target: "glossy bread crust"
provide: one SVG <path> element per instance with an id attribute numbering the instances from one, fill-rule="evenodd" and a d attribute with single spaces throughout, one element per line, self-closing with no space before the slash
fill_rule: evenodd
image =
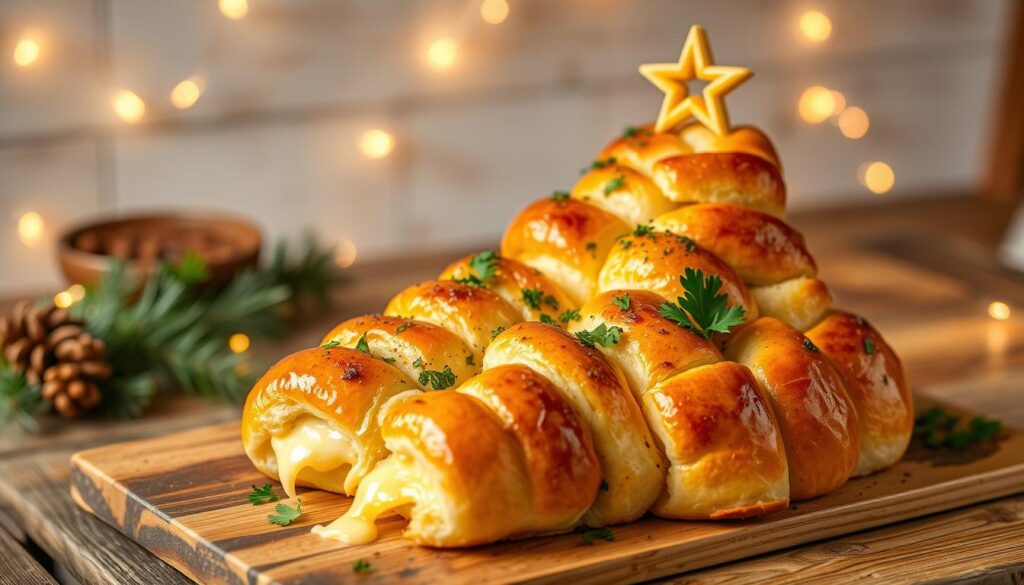
<path id="1" fill-rule="evenodd" d="M 785 449 L 771 407 L 748 368 L 732 362 L 722 362 L 691 369 L 664 380 L 643 396 L 643 405 L 646 416 L 670 463 L 666 488 L 653 509 L 655 514 L 668 518 L 701 519 L 738 518 L 761 515 L 788 507 L 789 481 Z"/>
<path id="2" fill-rule="evenodd" d="M 429 322 L 445 328 L 454 333 L 473 350 L 475 355 L 480 355 L 491 339 L 492 332 L 500 328 L 506 328 L 522 320 L 520 313 L 496 294 L 488 289 L 447 280 L 422 282 L 408 287 L 393 297 L 384 311 L 384 315 Z"/>
<path id="3" fill-rule="evenodd" d="M 661 489 L 665 472 L 665 466 L 647 427 L 641 411 L 630 391 L 622 374 L 597 349 L 583 345 L 576 338 L 557 327 L 540 323 L 528 322 L 519 324 L 499 334 L 488 349 L 484 359 L 484 371 L 510 364 L 525 366 L 547 378 L 573 408 L 589 429 L 602 470 L 605 488 L 600 491 L 594 504 L 582 520 L 591 527 L 632 521 L 642 515 L 654 501 Z"/>
<path id="4" fill-rule="evenodd" d="M 398 369 L 366 354 L 341 347 L 331 349 L 316 348 L 303 350 L 287 356 L 272 367 L 257 381 L 247 398 L 242 417 L 242 441 L 246 453 L 260 471 L 274 479 L 278 478 L 276 458 L 270 446 L 270 437 L 286 433 L 300 416 L 309 415 L 325 421 L 348 441 L 358 458 L 344 482 L 344 493 L 353 494 L 359 481 L 376 463 L 387 455 L 379 430 L 378 415 L 389 400 L 419 387 Z M 298 483 L 336 491 L 336 486 L 310 485 L 300 477 Z"/>
<path id="5" fill-rule="evenodd" d="M 765 317 L 748 326 L 733 338 L 726 352 L 726 357 L 748 367 L 770 399 L 781 429 L 790 469 L 790 499 L 805 500 L 830 492 L 844 483 L 857 469 L 860 446 L 859 422 L 856 410 L 846 391 L 841 377 L 829 360 L 799 331 L 776 319 Z"/>
<path id="6" fill-rule="evenodd" d="M 538 270 L 511 258 L 500 257 L 496 259 L 494 276 L 486 280 L 486 288 L 492 291 L 518 310 L 523 320 L 539 320 L 541 315 L 545 314 L 556 320 L 560 311 L 574 306 L 572 301 L 557 285 Z M 442 280 L 451 280 L 462 279 L 476 275 L 469 266 L 474 256 L 468 256 L 449 265 L 438 278 Z M 536 305 L 530 304 L 524 295 L 524 290 L 540 291 L 540 303 Z"/>
<path id="7" fill-rule="evenodd" d="M 800 233 L 776 217 L 747 207 L 730 203 L 702 203 L 682 207 L 658 217 L 652 222 L 655 228 L 686 236 L 713 253 L 734 269 L 745 283 L 752 286 L 767 285 L 802 276 L 815 276 L 817 269 Z"/>
<path id="8" fill-rule="evenodd" d="M 776 284 L 757 287 L 752 287 L 750 291 L 759 308 L 761 315 L 776 318 L 801 331 L 806 331 L 824 318 L 833 305 L 833 298 L 826 284 L 818 278 L 799 277 Z"/>
<path id="9" fill-rule="evenodd" d="M 783 215 L 785 208 L 786 196 L 784 183 L 778 168 L 759 156 L 734 152 L 679 155 L 664 159 L 655 164 L 652 171 L 652 178 L 668 199 L 678 202 L 709 202 L 734 203 L 760 210 L 773 215 Z"/>
<path id="10" fill-rule="evenodd" d="M 867 474 L 890 466 L 902 457 L 910 441 L 914 423 L 914 412 L 912 396 L 899 358 L 877 330 L 860 317 L 846 312 L 833 312 L 806 334 L 834 364 L 843 377 L 849 395 L 857 409 L 861 433 L 860 455 L 856 475 Z"/>
<path id="11" fill-rule="evenodd" d="M 505 232 L 501 247 L 501 256 L 514 259 L 539 270 L 557 283 L 578 307 L 596 292 L 598 274 L 617 238 L 629 231 L 629 227 L 615 216 L 599 208 L 575 199 L 554 200 L 547 198 L 534 202 L 515 217 Z"/>
<path id="12" fill-rule="evenodd" d="M 578 180 L 571 193 L 572 197 L 600 208 L 616 216 L 629 226 L 647 223 L 656 217 L 677 208 L 677 204 L 666 198 L 656 184 L 642 173 L 624 165 L 613 164 L 588 171 Z"/>

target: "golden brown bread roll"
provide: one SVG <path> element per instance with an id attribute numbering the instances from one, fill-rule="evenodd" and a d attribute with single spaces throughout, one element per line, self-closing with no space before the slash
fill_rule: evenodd
<path id="1" fill-rule="evenodd" d="M 289 497 L 294 497 L 296 484 L 348 494 L 354 493 L 359 482 L 387 453 L 378 430 L 378 415 L 403 397 L 418 393 L 418 386 L 396 368 L 368 354 L 340 347 L 331 349 L 315 348 L 300 351 L 284 358 L 262 376 L 248 396 L 242 417 L 242 440 L 246 453 L 260 471 L 272 478 L 279 479 Z"/>
<path id="2" fill-rule="evenodd" d="M 790 473 L 790 499 L 803 500 L 830 492 L 845 482 L 856 469 L 859 455 L 859 424 L 856 410 L 847 393 L 839 373 L 818 348 L 799 331 L 774 318 L 765 317 L 747 326 L 731 340 L 725 357 L 749 367 L 771 402 L 779 423 L 786 449 Z"/>
<path id="3" fill-rule="evenodd" d="M 572 197 L 600 208 L 619 218 L 627 225 L 646 224 L 656 217 L 675 209 L 678 205 L 665 197 L 657 186 L 645 175 L 624 165 L 611 164 L 590 170 L 579 179 L 571 193 Z"/>
<path id="4" fill-rule="evenodd" d="M 557 319 L 560 311 L 574 307 L 568 296 L 556 285 L 539 271 L 511 258 L 499 257 L 496 253 L 485 253 L 490 261 L 482 264 L 490 266 L 491 276 L 482 280 L 482 285 L 496 294 L 519 311 L 523 320 L 540 320 L 542 313 L 552 319 Z M 481 255 L 467 257 L 451 264 L 438 277 L 443 280 L 453 280 L 481 278 L 472 267 L 473 259 L 480 259 Z"/>
<path id="5" fill-rule="evenodd" d="M 482 355 L 473 352 L 458 336 L 446 329 L 428 322 L 381 315 L 368 315 L 351 319 L 336 326 L 322 339 L 322 346 L 336 341 L 341 347 L 356 349 L 362 339 L 370 355 L 390 363 L 403 372 L 409 379 L 417 381 L 423 390 L 432 389 L 428 382 L 419 383 L 420 375 L 425 371 L 443 371 L 447 367 L 452 371 L 456 379 L 464 381 L 479 372 Z"/>
<path id="6" fill-rule="evenodd" d="M 494 333 L 508 327 L 522 319 L 518 311 L 494 292 L 485 288 L 447 280 L 422 282 L 407 288 L 393 297 L 384 310 L 385 315 L 434 323 L 453 332 L 473 350 L 475 356 L 481 355 Z"/>
<path id="7" fill-rule="evenodd" d="M 641 516 L 658 496 L 664 480 L 665 466 L 649 432 L 641 411 L 632 395 L 622 374 L 595 348 L 586 346 L 573 336 L 554 326 L 532 322 L 519 324 L 499 334 L 488 348 L 484 358 L 484 371 L 512 363 L 524 366 L 549 379 L 571 405 L 590 431 L 603 475 L 603 488 L 583 519 L 588 526 L 600 526 L 631 521 Z"/>
<path id="8" fill-rule="evenodd" d="M 467 546 L 513 537 L 571 530 L 596 497 L 602 474 L 587 429 L 550 381 L 525 367 L 510 365 L 493 368 L 468 381 L 456 392 L 431 393 L 412 398 L 394 407 L 383 424 L 383 437 L 393 454 L 367 477 L 347 514 L 318 532 L 351 543 L 367 542 L 375 537 L 374 519 L 391 509 L 411 518 L 404 535 L 418 543 L 434 546 Z"/>
<path id="9" fill-rule="evenodd" d="M 826 284 L 818 278 L 798 277 L 777 284 L 750 288 L 750 293 L 756 301 L 761 315 L 777 318 L 797 329 L 805 331 L 821 320 L 832 307 L 833 298 Z"/>
<path id="10" fill-rule="evenodd" d="M 862 318 L 846 312 L 835 312 L 807 332 L 807 336 L 832 362 L 843 376 L 849 396 L 856 407 L 860 424 L 860 457 L 855 475 L 862 475 L 888 467 L 900 459 L 908 446 L 913 431 L 914 413 L 912 398 L 899 358 L 878 332 Z"/>
<path id="11" fill-rule="evenodd" d="M 730 304 L 744 308 L 746 322 L 751 322 L 758 317 L 758 309 L 750 292 L 736 273 L 719 258 L 687 238 L 653 230 L 642 226 L 620 241 L 611 251 L 599 276 L 598 290 L 602 292 L 613 290 L 644 290 L 653 292 L 671 301 L 685 294 L 679 279 L 686 268 L 700 270 L 706 275 L 718 275 L 722 282 L 722 292 L 730 298 Z"/>
<path id="12" fill-rule="evenodd" d="M 660 517 L 699 519 L 740 518 L 760 515 L 787 508 L 789 501 L 789 480 L 785 448 L 770 406 L 749 370 L 733 361 L 693 368 L 662 381 L 642 396 L 645 415 L 670 464 L 666 488 L 651 510 Z"/>
<path id="13" fill-rule="evenodd" d="M 649 177 L 652 175 L 654 165 L 660 160 L 677 155 L 691 154 L 694 150 L 688 145 L 676 133 L 654 133 L 652 123 L 637 127 L 631 127 L 622 135 L 614 140 L 603 149 L 596 160 L 597 165 L 613 163 L 627 166 Z"/>
<path id="14" fill-rule="evenodd" d="M 641 290 L 616 290 L 598 294 L 580 309 L 581 319 L 569 324 L 568 329 L 573 333 L 583 330 L 591 330 L 602 324 L 620 327 L 623 331 L 619 342 L 609 347 L 599 347 L 600 351 L 623 372 L 634 395 L 638 401 L 646 391 L 665 378 L 678 372 L 720 361 L 722 356 L 712 343 L 690 330 L 682 327 L 662 316 L 659 311 L 665 299 L 654 293 Z M 623 308 L 615 303 L 616 299 L 627 304 L 629 308 Z"/>
<path id="15" fill-rule="evenodd" d="M 501 256 L 517 260 L 542 272 L 561 287 L 577 307 L 596 292 L 598 274 L 610 249 L 614 246 L 617 238 L 630 230 L 625 224 L 613 215 L 594 206 L 575 199 L 549 199 L 540 200 L 530 205 L 515 217 L 506 231 L 501 243 Z"/>
<path id="16" fill-rule="evenodd" d="M 801 234 L 774 216 L 746 207 L 730 203 L 705 203 L 684 206 L 656 218 L 652 224 L 656 229 L 688 237 L 717 256 L 732 268 L 746 284 L 753 286 L 768 285 L 803 276 L 815 276 L 817 269 L 815 263 L 807 249 Z"/>
<path id="17" fill-rule="evenodd" d="M 683 155 L 663 159 L 654 165 L 652 178 L 668 199 L 678 202 L 710 202 L 735 203 L 781 216 L 785 208 L 785 189 L 779 169 L 759 156 L 742 153 L 703 153 Z"/>

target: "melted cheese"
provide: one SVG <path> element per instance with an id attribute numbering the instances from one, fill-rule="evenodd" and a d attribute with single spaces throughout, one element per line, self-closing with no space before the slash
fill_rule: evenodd
<path id="1" fill-rule="evenodd" d="M 325 421 L 313 416 L 303 416 L 296 420 L 289 431 L 283 434 L 271 437 L 271 445 L 276 457 L 279 479 L 289 498 L 294 498 L 296 482 L 300 475 L 307 479 L 314 479 L 319 486 L 342 486 L 348 471 L 356 460 L 356 455 L 350 443 L 340 432 L 333 428 Z"/>
<path id="2" fill-rule="evenodd" d="M 389 511 L 420 503 L 429 498 L 428 485 L 423 474 L 408 457 L 396 454 L 383 461 L 369 474 L 362 481 L 351 506 L 345 514 L 326 526 L 315 526 L 312 531 L 324 538 L 335 540 L 354 545 L 370 543 L 377 538 L 376 519 Z"/>

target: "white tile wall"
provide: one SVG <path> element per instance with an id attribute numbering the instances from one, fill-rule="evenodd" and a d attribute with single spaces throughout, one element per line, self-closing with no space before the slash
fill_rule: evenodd
<path id="1" fill-rule="evenodd" d="M 249 0 L 251 13 L 239 22 L 221 17 L 213 0 L 5 0 L 0 7 L 0 293 L 58 285 L 49 250 L 58 226 L 81 213 L 103 210 L 180 207 L 224 209 L 257 218 L 271 237 L 295 236 L 308 226 L 327 237 L 354 239 L 362 259 L 420 249 L 496 241 L 512 215 L 527 202 L 556 188 L 567 188 L 598 149 L 626 125 L 654 117 L 660 95 L 635 73 L 639 62 L 673 60 L 691 23 L 705 24 L 720 62 L 752 66 L 758 74 L 729 100 L 734 122 L 754 122 L 770 132 L 783 157 L 793 207 L 880 200 L 856 185 L 856 167 L 866 160 L 884 159 L 896 169 L 897 187 L 887 198 L 970 189 L 979 173 L 991 121 L 985 113 L 994 96 L 1010 0 L 816 1 L 834 20 L 833 36 L 824 46 L 807 46 L 796 35 L 796 18 L 807 2 L 766 0 L 511 0 L 510 20 L 496 27 L 481 23 L 470 0 Z M 845 140 L 832 125 L 809 126 L 796 119 L 796 101 L 802 89 L 816 83 L 836 88 L 871 115 L 871 132 L 859 141 Z M 20 31 L 31 26 L 47 30 L 51 41 L 38 68 L 15 69 L 8 58 Z M 430 38 L 443 33 L 459 36 L 463 49 L 455 69 L 442 75 L 424 68 L 421 55 Z M 106 102 L 113 87 L 132 88 L 148 102 L 147 123 L 129 128 L 115 120 Z M 399 140 L 396 152 L 385 160 L 367 160 L 355 149 L 360 132 L 374 126 L 389 128 Z M 207 77 L 207 90 L 195 108 L 174 111 L 166 96 L 178 81 L 195 73 Z M 45 213 L 48 241 L 26 250 L 15 234 L 16 216 L 29 208 Z M 109 144 L 109 156 L 98 156 L 97 143 Z"/>

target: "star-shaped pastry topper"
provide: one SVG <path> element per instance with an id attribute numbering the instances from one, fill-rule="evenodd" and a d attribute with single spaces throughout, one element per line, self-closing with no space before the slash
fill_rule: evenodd
<path id="1" fill-rule="evenodd" d="M 678 63 L 640 65 L 640 73 L 666 94 L 655 126 L 655 132 L 663 132 L 671 129 L 692 116 L 719 136 L 729 133 L 729 122 L 724 99 L 725 95 L 752 75 L 752 71 L 746 68 L 717 65 L 713 62 L 705 30 L 701 26 L 693 25 L 685 41 Z M 698 79 L 708 82 L 700 95 L 691 95 L 686 83 Z"/>

